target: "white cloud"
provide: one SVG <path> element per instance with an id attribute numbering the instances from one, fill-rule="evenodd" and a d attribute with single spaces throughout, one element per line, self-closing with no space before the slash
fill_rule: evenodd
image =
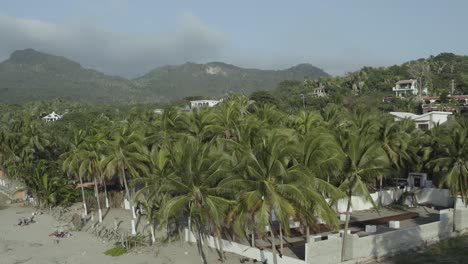
<path id="1" fill-rule="evenodd" d="M 153 34 L 128 34 L 112 32 L 96 26 L 81 22 L 70 24 L 60 25 L 37 20 L 0 16 L 0 35 L 2 39 L 0 47 L 0 59 L 6 59 L 13 50 L 32 48 L 40 51 L 67 57 L 81 63 L 85 67 L 95 68 L 104 72 L 126 76 L 134 77 L 162 65 L 183 63 L 187 61 L 204 61 L 215 57 L 223 50 L 226 45 L 223 34 L 208 26 L 196 17 L 189 14 L 183 14 L 175 31 Z"/>

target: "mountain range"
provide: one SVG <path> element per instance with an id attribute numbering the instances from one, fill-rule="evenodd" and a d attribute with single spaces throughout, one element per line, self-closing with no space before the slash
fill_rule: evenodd
<path id="1" fill-rule="evenodd" d="M 220 97 L 230 91 L 246 93 L 247 94 L 257 90 L 271 90 L 277 87 L 278 83 L 284 80 L 295 80 L 314 79 L 324 76 L 329 76 L 326 72 L 310 64 L 300 64 L 285 70 L 270 70 L 248 69 L 239 67 L 221 62 L 212 62 L 204 64 L 188 63 L 180 65 L 159 67 L 142 76 L 132 80 L 117 76 L 111 76 L 92 69 L 86 69 L 78 63 L 63 57 L 47 54 L 31 49 L 14 51 L 8 59 L 0 64 L 0 103 L 23 103 L 31 101 L 49 100 L 58 98 L 98 103 L 119 102 L 161 102 L 174 100 L 189 96 Z"/>

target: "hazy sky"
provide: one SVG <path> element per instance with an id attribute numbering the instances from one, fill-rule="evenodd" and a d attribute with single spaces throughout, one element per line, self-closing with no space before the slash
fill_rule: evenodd
<path id="1" fill-rule="evenodd" d="M 244 67 L 254 67 L 266 69 L 283 69 L 306 61 L 334 74 L 342 74 L 365 65 L 376 66 L 390 65 L 444 52 L 468 55 L 468 0 L 433 1 L 429 0 L 341 0 L 305 1 L 246 0 L 224 1 L 220 0 L 166 1 L 144 0 L 0 0 L 0 60 L 7 59 L 11 52 L 18 49 L 32 48 L 45 52 L 64 56 L 77 61 L 86 67 L 92 67 L 107 73 L 135 77 L 161 65 L 194 62 L 222 61 Z"/>

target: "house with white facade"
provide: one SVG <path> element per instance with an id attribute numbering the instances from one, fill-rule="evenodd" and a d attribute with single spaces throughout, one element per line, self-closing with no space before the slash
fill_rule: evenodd
<path id="1" fill-rule="evenodd" d="M 57 114 L 58 113 L 52 112 L 52 113 L 46 116 L 45 116 L 41 118 L 47 122 L 51 121 L 53 122 L 58 120 L 62 118 L 62 116 Z"/>
<path id="2" fill-rule="evenodd" d="M 312 95 L 318 97 L 322 97 L 327 96 L 328 93 L 325 87 L 321 86 L 317 87 L 319 88 L 314 88 L 312 92 Z"/>
<path id="3" fill-rule="evenodd" d="M 190 109 L 205 107 L 213 107 L 223 101 L 221 100 L 196 100 L 194 101 L 190 101 Z"/>
<path id="4" fill-rule="evenodd" d="M 394 94 L 398 97 L 401 97 L 411 95 L 418 95 L 419 93 L 417 80 L 411 79 L 407 80 L 401 80 L 396 83 L 395 87 L 392 88 L 392 91 L 396 93 Z M 423 95 L 427 95 L 427 87 L 422 90 Z"/>
<path id="5" fill-rule="evenodd" d="M 421 115 L 417 115 L 412 113 L 404 112 L 390 112 L 390 114 L 394 116 L 394 121 L 399 121 L 405 119 L 410 119 L 414 121 L 416 125 L 416 127 L 425 130 L 431 130 L 435 125 L 445 123 L 449 118 L 449 116 L 453 114 L 451 112 L 447 112 L 433 111 L 434 112 L 429 112 Z"/>

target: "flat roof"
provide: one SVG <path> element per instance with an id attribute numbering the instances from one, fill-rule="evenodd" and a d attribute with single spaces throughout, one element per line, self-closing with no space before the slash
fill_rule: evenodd
<path id="1" fill-rule="evenodd" d="M 412 113 L 406 112 L 390 112 L 390 114 L 394 116 L 402 119 L 407 118 L 409 118 L 413 120 L 419 120 L 423 119 L 428 116 L 436 114 L 441 115 L 452 115 L 452 112 L 434 111 L 419 115 L 417 115 Z"/>

